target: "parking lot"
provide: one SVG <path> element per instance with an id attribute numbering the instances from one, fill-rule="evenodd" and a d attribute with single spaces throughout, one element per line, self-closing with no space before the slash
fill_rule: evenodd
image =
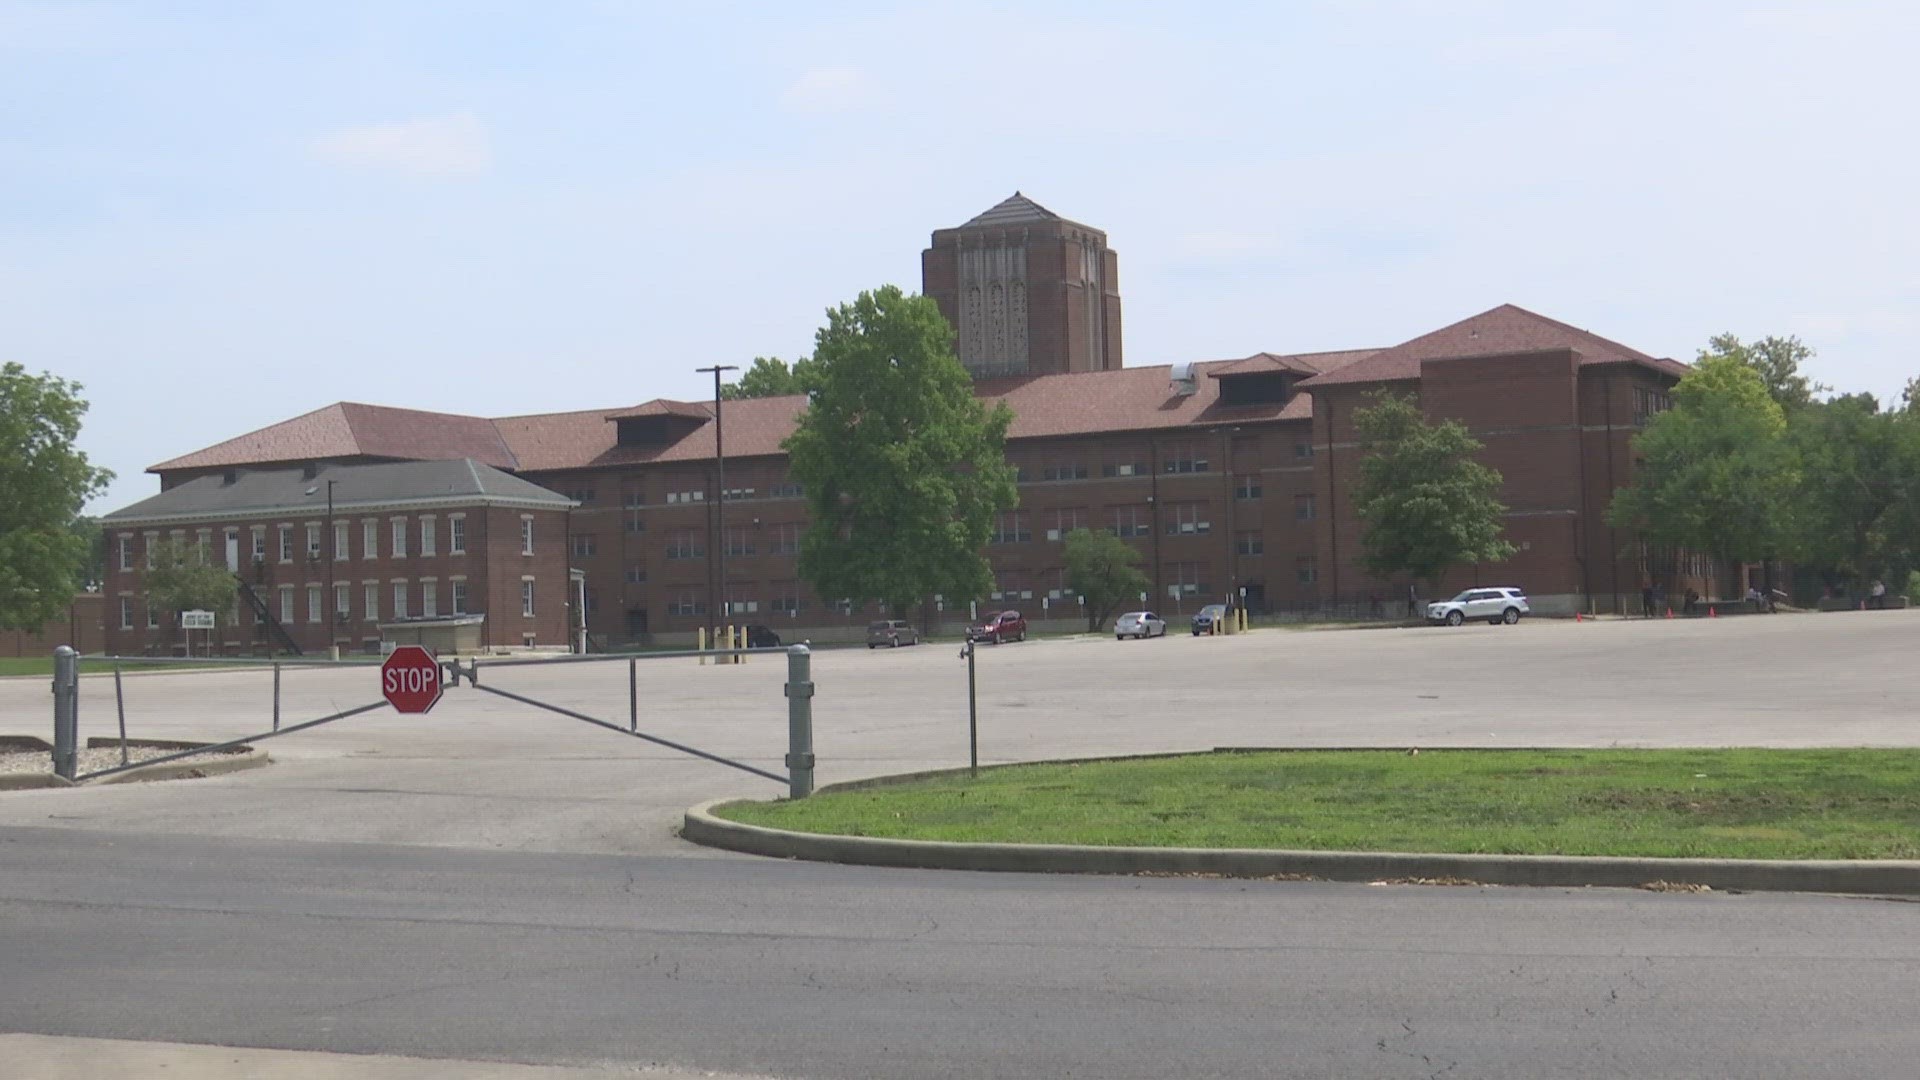
<path id="1" fill-rule="evenodd" d="M 1920 612 L 1865 613 L 1635 622 L 1527 621 L 1516 627 L 1258 631 L 1242 636 L 1117 642 L 1109 637 L 1054 639 L 979 648 L 980 756 L 988 762 L 1245 746 L 1920 745 L 1911 663 L 1920 652 Z M 375 841 L 537 851 L 694 853 L 670 835 L 682 808 L 709 797 L 781 795 L 773 783 L 461 686 L 426 717 L 402 717 L 384 710 L 264 743 L 278 763 L 267 769 L 189 782 L 0 794 L 0 824 L 276 838 Z M 895 650 L 828 650 L 814 656 L 819 782 L 966 764 L 966 669 L 952 640 Z M 700 666 L 690 659 L 643 660 L 638 666 L 641 729 L 779 772 L 786 745 L 785 658 L 759 655 L 743 666 Z M 214 740 L 265 729 L 273 700 L 267 671 L 127 675 L 125 682 L 130 736 Z M 627 664 L 618 662 L 482 670 L 487 683 L 622 724 L 627 720 Z M 378 699 L 375 671 L 287 669 L 282 683 L 287 724 Z M 0 680 L 0 732 L 49 735 L 52 721 L 45 679 Z M 83 679 L 82 737 L 114 734 L 112 679 Z"/>

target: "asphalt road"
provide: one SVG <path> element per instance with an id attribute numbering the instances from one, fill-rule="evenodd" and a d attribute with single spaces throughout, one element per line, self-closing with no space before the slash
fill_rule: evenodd
<path id="1" fill-rule="evenodd" d="M 1910 1075 L 1920 1047 L 1913 1011 L 1920 979 L 1920 908 L 1908 903 L 1791 895 L 1709 895 L 876 871 L 768 861 L 476 852 L 448 849 L 108 835 L 73 830 L 0 828 L 0 1030 L 558 1064 L 650 1063 L 776 1076 L 905 1078 L 938 1077 L 1893 1077 Z"/>
<path id="2" fill-rule="evenodd" d="M 262 770 L 188 782 L 0 793 L 0 1031 L 543 1063 L 650 1064 L 787 1077 L 1910 1076 L 1920 1051 L 1917 906 L 1840 898 L 957 874 L 788 864 L 694 848 L 671 835 L 680 810 L 706 798 L 779 794 L 768 782 L 462 688 L 424 719 L 374 714 L 267 743 L 278 763 Z M 1247 636 L 1222 639 L 1044 641 L 981 650 L 982 755 L 993 761 L 1255 745 L 1920 745 L 1909 668 L 1920 651 L 1920 612 Z M 816 737 L 823 782 L 965 762 L 964 667 L 943 645 L 817 655 Z M 785 745 L 784 663 L 759 657 L 738 669 L 649 660 L 641 664 L 642 728 L 777 770 Z M 249 672 L 127 678 L 128 723 L 134 736 L 212 739 L 266 727 L 271 680 Z M 498 685 L 619 722 L 626 716 L 626 668 L 617 664 L 496 670 Z M 287 671 L 282 696 L 289 723 L 372 698 L 370 671 Z M 0 730 L 46 733 L 46 685 L 0 679 Z M 84 681 L 83 734 L 113 731 L 112 680 Z"/>

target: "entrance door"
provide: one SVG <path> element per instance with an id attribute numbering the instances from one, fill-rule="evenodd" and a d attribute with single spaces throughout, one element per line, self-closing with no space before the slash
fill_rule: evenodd
<path id="1" fill-rule="evenodd" d="M 230 531 L 225 534 L 226 561 L 229 572 L 237 574 L 240 568 L 239 539 L 237 532 Z"/>

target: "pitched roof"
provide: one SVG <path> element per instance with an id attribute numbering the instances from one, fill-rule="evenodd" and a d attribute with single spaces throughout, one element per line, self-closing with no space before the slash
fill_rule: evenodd
<path id="1" fill-rule="evenodd" d="M 347 402 L 341 402 L 149 467 L 149 472 L 339 458 L 369 457 L 408 460 L 472 459 L 499 468 L 517 468 L 517 462 L 491 421 L 485 418 Z"/>
<path id="2" fill-rule="evenodd" d="M 989 209 L 968 220 L 961 228 L 1002 226 L 1037 221 L 1057 221 L 1065 219 L 1041 206 L 1017 190 L 1015 193 Z"/>
<path id="3" fill-rule="evenodd" d="M 674 416 L 705 421 L 713 414 L 706 405 L 665 399 L 654 399 L 633 408 L 618 412 L 606 414 L 605 419 L 610 421 L 628 419 L 638 419 L 657 416 Z"/>
<path id="4" fill-rule="evenodd" d="M 336 512 L 364 506 L 427 501 L 466 500 L 476 502 L 494 501 L 566 508 L 572 501 L 547 489 L 482 463 L 464 459 L 407 461 L 324 466 L 311 478 L 301 468 L 240 471 L 230 484 L 220 475 L 200 476 L 104 516 L 102 522 L 121 523 L 170 518 L 200 518 L 286 511 L 324 512 L 329 503 L 328 484 L 332 483 L 331 504 Z"/>
<path id="5" fill-rule="evenodd" d="M 1281 355 L 1263 352 L 1212 368 L 1207 373 L 1211 379 L 1238 375 L 1288 372 L 1310 376 L 1355 362 L 1380 351 L 1376 349 L 1363 349 L 1301 354 Z"/>
<path id="6" fill-rule="evenodd" d="M 1422 361 L 1570 348 L 1578 354 L 1580 364 L 1633 363 L 1676 376 L 1686 373 L 1687 366 L 1671 360 L 1655 358 L 1632 348 L 1507 303 L 1302 382 L 1302 388 L 1369 382 L 1418 380 Z"/>

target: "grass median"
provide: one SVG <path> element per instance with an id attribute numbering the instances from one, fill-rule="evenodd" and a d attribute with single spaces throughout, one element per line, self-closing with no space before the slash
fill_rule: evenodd
<path id="1" fill-rule="evenodd" d="M 806 832 L 964 842 L 1766 859 L 1920 859 L 1920 749 L 1720 750 L 1609 750 L 1277 751 L 1000 767 L 875 786 L 820 794 L 797 802 L 727 804 L 715 812 L 728 820 Z"/>

